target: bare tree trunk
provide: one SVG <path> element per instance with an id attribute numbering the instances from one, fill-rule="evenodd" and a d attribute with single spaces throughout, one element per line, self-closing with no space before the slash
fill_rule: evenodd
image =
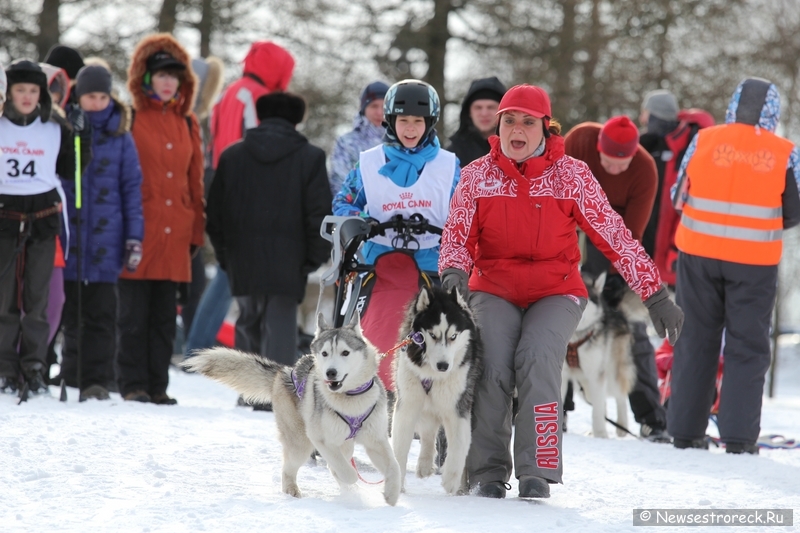
<path id="1" fill-rule="evenodd" d="M 595 85 L 595 74 L 601 49 L 605 47 L 605 43 L 602 40 L 602 30 L 599 11 L 601 0 L 592 0 L 592 8 L 590 20 L 591 25 L 587 33 L 587 40 L 583 44 L 583 49 L 586 50 L 588 57 L 583 66 L 583 89 L 581 97 L 581 115 L 596 120 L 600 119 L 599 105 L 602 100 L 602 96 L 594 89 Z M 568 117 L 563 116 L 564 120 Z"/>
<path id="2" fill-rule="evenodd" d="M 200 56 L 205 58 L 211 55 L 210 46 L 213 29 L 214 11 L 214 4 L 213 0 L 202 0 L 201 5 L 202 15 L 197 27 L 200 34 Z"/>
<path id="3" fill-rule="evenodd" d="M 452 7 L 451 0 L 434 0 L 434 16 L 425 27 L 426 39 L 427 43 L 425 49 L 428 61 L 427 81 L 437 90 L 443 105 L 445 101 L 444 86 L 445 76 L 444 71 L 445 67 L 446 45 L 451 36 L 448 27 L 448 17 Z"/>
<path id="4" fill-rule="evenodd" d="M 159 15 L 157 31 L 161 32 L 170 33 L 174 31 L 176 24 L 177 10 L 180 0 L 163 0 L 162 6 Z"/>
<path id="5" fill-rule="evenodd" d="M 563 0 L 562 4 L 563 14 L 563 19 L 558 41 L 559 58 L 553 64 L 556 76 L 551 97 L 553 104 L 553 116 L 557 118 L 568 116 L 571 105 L 571 74 L 574 64 L 574 60 L 576 33 L 576 8 L 577 0 Z"/>
<path id="6" fill-rule="evenodd" d="M 39 61 L 43 60 L 50 48 L 59 42 L 60 38 L 59 17 L 59 11 L 61 0 L 44 0 L 41 11 L 38 18 L 39 26 L 39 34 L 36 39 L 36 44 Z"/>

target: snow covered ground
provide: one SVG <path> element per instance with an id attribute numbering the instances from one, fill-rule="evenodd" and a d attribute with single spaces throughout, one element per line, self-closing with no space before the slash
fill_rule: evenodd
<path id="1" fill-rule="evenodd" d="M 565 485 L 552 486 L 552 498 L 535 504 L 517 499 L 516 479 L 507 500 L 489 500 L 471 496 L 446 496 L 437 476 L 422 481 L 408 474 L 405 492 L 394 509 L 383 502 L 380 485 L 359 484 L 355 490 L 342 494 L 324 465 L 303 467 L 298 480 L 305 497 L 297 500 L 280 492 L 281 451 L 272 414 L 234 407 L 237 394 L 203 377 L 172 371 L 169 392 L 181 402 L 177 407 L 122 402 L 117 394 L 110 401 L 77 403 L 77 390 L 69 389 L 69 403 L 58 403 L 55 387 L 52 398 L 38 398 L 18 407 L 13 397 L 0 396 L 0 532 L 98 531 L 103 532 L 349 532 L 451 532 L 644 531 L 632 525 L 632 508 L 800 508 L 800 450 L 762 450 L 761 456 L 731 456 L 720 451 L 676 450 L 670 446 L 637 441 L 631 437 L 600 440 L 586 436 L 591 426 L 589 407 L 576 398 L 577 411 L 570 416 L 570 432 L 564 436 Z M 780 352 L 776 399 L 765 400 L 761 431 L 800 439 L 800 347 L 786 342 Z M 358 446 L 356 452 L 362 475 L 369 480 L 380 478 Z M 419 445 L 415 440 L 410 459 L 410 470 L 416 462 Z M 743 527 L 734 531 L 760 531 L 764 529 Z M 774 531 L 798 530 L 797 526 Z"/>

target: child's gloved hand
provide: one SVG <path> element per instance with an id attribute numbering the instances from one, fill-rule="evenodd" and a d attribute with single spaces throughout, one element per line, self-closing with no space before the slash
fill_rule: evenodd
<path id="1" fill-rule="evenodd" d="M 130 272 L 135 272 L 141 262 L 142 256 L 142 244 L 139 240 L 130 239 L 126 241 L 125 248 L 125 254 L 124 261 L 126 269 Z"/>

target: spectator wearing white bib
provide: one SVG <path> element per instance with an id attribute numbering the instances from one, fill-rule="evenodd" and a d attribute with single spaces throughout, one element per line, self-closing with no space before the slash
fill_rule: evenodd
<path id="1" fill-rule="evenodd" d="M 44 375 L 49 326 L 46 313 L 56 245 L 55 240 L 61 229 L 62 215 L 62 193 L 59 178 L 72 179 L 75 174 L 75 158 L 72 129 L 66 122 L 51 113 L 52 106 L 46 76 L 38 64 L 27 60 L 16 60 L 5 71 L 8 81 L 7 98 L 0 124 L 0 392 L 15 393 L 23 386 L 33 395 L 47 392 Z"/>

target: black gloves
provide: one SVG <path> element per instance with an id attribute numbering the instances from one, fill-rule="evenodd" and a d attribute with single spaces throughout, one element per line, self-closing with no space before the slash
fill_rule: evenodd
<path id="1" fill-rule="evenodd" d="M 680 307 L 675 304 L 670 298 L 666 287 L 663 287 L 654 294 L 643 303 L 647 308 L 654 326 L 658 334 L 662 339 L 667 335 L 670 345 L 674 345 L 680 335 L 684 319 L 684 314 Z"/>
<path id="2" fill-rule="evenodd" d="M 469 294 L 468 282 L 469 278 L 468 274 L 462 270 L 457 268 L 447 268 L 442 273 L 442 287 L 448 291 L 452 288 L 456 288 L 464 300 L 468 302 Z"/>

